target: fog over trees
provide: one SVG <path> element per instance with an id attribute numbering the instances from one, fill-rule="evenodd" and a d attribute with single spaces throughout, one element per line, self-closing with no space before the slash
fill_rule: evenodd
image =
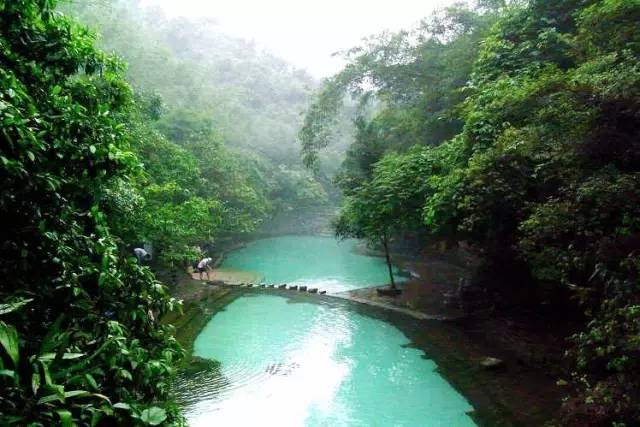
<path id="1" fill-rule="evenodd" d="M 580 327 L 567 338 L 562 408 L 548 425 L 569 426 L 640 425 L 640 91 L 640 2 L 636 0 L 480 0 L 471 4 L 458 3 L 433 13 L 414 28 L 370 36 L 344 53 L 345 68 L 322 81 L 249 42 L 223 33 L 214 20 L 168 16 L 135 0 L 92 1 L 0 0 L 0 216 L 5 219 L 0 240 L 0 425 L 180 425 L 185 423 L 169 386 L 184 354 L 164 316 L 181 310 L 168 287 L 155 277 L 158 272 L 180 274 L 212 244 L 245 240 L 269 221 L 293 212 L 305 217 L 335 209 L 334 230 L 339 237 L 361 237 L 388 255 L 399 248 L 465 248 L 479 262 L 471 280 L 498 308 L 554 315 L 559 327 L 569 319 Z M 134 259 L 132 249 L 146 244 L 154 248 L 151 269 Z"/>

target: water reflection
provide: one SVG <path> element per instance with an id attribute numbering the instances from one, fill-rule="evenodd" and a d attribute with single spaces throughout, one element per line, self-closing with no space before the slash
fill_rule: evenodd
<path id="1" fill-rule="evenodd" d="M 190 426 L 251 426 L 255 425 L 280 426 L 452 426 L 461 427 L 475 425 L 465 413 L 473 408 L 434 371 L 436 366 L 432 361 L 423 359 L 421 351 L 406 347 L 407 338 L 392 325 L 348 311 L 343 307 L 302 303 L 289 305 L 284 297 L 261 295 L 240 297 L 215 316 L 199 336 L 194 346 L 195 354 L 221 361 L 221 365 L 181 376 L 178 387 Z"/>

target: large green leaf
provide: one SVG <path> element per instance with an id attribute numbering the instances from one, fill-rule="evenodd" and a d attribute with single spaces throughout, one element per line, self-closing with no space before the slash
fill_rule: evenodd
<path id="1" fill-rule="evenodd" d="M 38 360 L 43 362 L 52 361 L 57 357 L 57 353 L 45 353 L 39 356 L 38 355 Z M 63 353 L 62 355 L 62 359 L 65 360 L 70 360 L 79 358 L 84 356 L 86 354 L 82 353 Z"/>
<path id="2" fill-rule="evenodd" d="M 166 412 L 164 409 L 157 407 L 153 407 L 146 409 L 142 412 L 141 416 L 141 420 L 146 424 L 151 425 L 158 425 L 165 421 L 167 417 Z"/>
<path id="3" fill-rule="evenodd" d="M 73 421 L 73 418 L 71 412 L 67 410 L 59 409 L 60 410 L 56 410 L 61 422 L 61 426 L 64 427 L 71 427 L 75 425 Z"/>
<path id="4" fill-rule="evenodd" d="M 85 397 L 91 395 L 91 393 L 85 390 L 72 390 L 70 391 L 64 392 L 64 397 L 66 398 L 81 397 Z"/>
<path id="5" fill-rule="evenodd" d="M 19 362 L 19 350 L 18 335 L 16 329 L 12 326 L 0 321 L 0 343 L 9 357 L 13 362 L 16 367 Z"/>
<path id="6" fill-rule="evenodd" d="M 39 399 L 38 404 L 42 404 L 50 402 L 55 400 L 64 401 L 64 386 L 56 384 L 49 384 L 42 388 L 51 394 Z"/>
<path id="7" fill-rule="evenodd" d="M 12 370 L 0 369 L 0 376 L 7 376 L 5 377 L 15 378 L 16 372 Z"/>
<path id="8" fill-rule="evenodd" d="M 41 381 L 41 379 L 39 373 L 35 372 L 32 375 L 31 383 L 32 387 L 33 394 L 35 395 L 37 394 L 40 387 Z"/>
<path id="9" fill-rule="evenodd" d="M 113 405 L 113 407 L 117 409 L 121 409 L 129 411 L 130 409 L 131 411 L 131 406 L 127 403 L 121 402 L 119 402 Z"/>
<path id="10" fill-rule="evenodd" d="M 6 314 L 15 311 L 32 301 L 34 300 L 32 299 L 20 299 L 18 300 L 4 304 L 0 304 L 0 315 Z"/>

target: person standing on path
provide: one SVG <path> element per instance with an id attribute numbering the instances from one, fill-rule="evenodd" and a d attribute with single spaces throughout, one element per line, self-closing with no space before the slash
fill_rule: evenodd
<path id="1" fill-rule="evenodd" d="M 203 278 L 203 273 L 206 272 L 207 280 L 209 280 L 210 262 L 211 264 L 212 258 L 207 257 L 205 258 L 204 258 L 198 263 L 197 268 L 199 275 L 200 280 L 204 279 Z"/>

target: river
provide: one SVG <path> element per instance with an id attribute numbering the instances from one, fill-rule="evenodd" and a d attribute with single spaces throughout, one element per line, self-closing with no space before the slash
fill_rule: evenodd
<path id="1" fill-rule="evenodd" d="M 284 296 L 247 294 L 236 299 L 213 316 L 194 342 L 194 356 L 220 361 L 220 368 L 181 375 L 177 390 L 190 426 L 446 426 L 463 427 L 476 425 L 467 414 L 473 410 L 470 404 L 438 374 L 436 364 L 422 351 L 411 347 L 408 338 L 392 324 L 352 311 L 348 305 L 325 300 L 314 302 L 291 299 Z M 289 236 L 262 240 L 231 254 L 223 266 L 260 272 L 268 282 L 285 282 L 325 288 L 333 292 L 363 286 L 379 285 L 386 282 L 386 267 L 382 259 L 354 254 L 355 241 L 337 243 L 333 238 Z"/>

